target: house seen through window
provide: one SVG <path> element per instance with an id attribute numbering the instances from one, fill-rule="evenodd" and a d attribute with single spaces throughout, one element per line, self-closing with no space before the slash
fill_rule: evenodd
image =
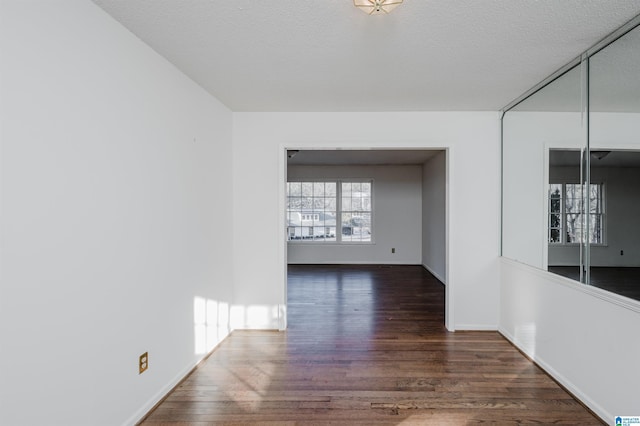
<path id="1" fill-rule="evenodd" d="M 355 182 L 338 180 L 318 182 L 313 181 L 301 182 L 288 182 L 286 198 L 287 206 L 287 236 L 289 241 L 338 242 L 371 242 L 373 234 L 372 219 L 372 180 Z"/>
<path id="2" fill-rule="evenodd" d="M 550 244 L 561 244 L 582 243 L 586 241 L 584 234 L 588 235 L 588 239 L 591 244 L 603 244 L 604 225 L 603 214 L 603 184 L 589 184 L 589 205 L 584 207 L 583 202 L 587 197 L 583 193 L 586 189 L 580 184 L 565 183 L 561 184 L 549 184 L 549 228 L 548 239 Z M 588 207 L 589 221 L 588 230 L 585 213 Z"/>

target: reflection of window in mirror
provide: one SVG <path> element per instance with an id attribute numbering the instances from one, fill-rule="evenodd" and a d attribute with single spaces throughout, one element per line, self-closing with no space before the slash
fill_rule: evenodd
<path id="1" fill-rule="evenodd" d="M 562 182 L 549 184 L 549 244 L 579 244 L 585 242 L 585 234 L 588 235 L 590 244 L 604 244 L 604 218 L 603 214 L 604 198 L 603 183 L 591 183 L 589 190 L 589 203 L 590 209 L 589 213 L 588 232 L 584 232 L 587 228 L 586 216 L 584 212 L 583 201 L 586 197 L 585 189 L 581 183 Z"/>
<path id="2" fill-rule="evenodd" d="M 583 170 L 581 166 L 581 151 L 577 149 L 549 149 L 549 156 L 548 221 L 548 271 L 580 281 L 582 277 L 581 272 L 582 250 L 588 234 L 584 198 L 586 188 L 581 184 L 583 177 Z M 602 198 L 597 201 L 602 206 Z M 595 190 L 601 194 L 602 190 Z M 602 189 L 601 185 L 595 187 Z M 603 224 L 601 219 L 598 223 Z M 604 234 L 599 232 L 600 237 Z"/>
<path id="3" fill-rule="evenodd" d="M 549 196 L 548 203 L 549 271 L 576 280 L 580 280 L 580 248 L 587 235 L 590 247 L 589 254 L 589 284 L 640 301 L 640 203 L 640 150 L 591 150 L 591 182 L 589 195 L 584 191 L 580 181 L 579 151 L 549 150 Z M 589 202 L 589 226 L 587 231 L 585 217 L 587 194 Z"/>

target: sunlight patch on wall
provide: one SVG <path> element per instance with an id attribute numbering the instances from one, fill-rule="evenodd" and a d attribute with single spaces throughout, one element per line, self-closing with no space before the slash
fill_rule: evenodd
<path id="1" fill-rule="evenodd" d="M 232 328 L 237 329 L 278 329 L 282 312 L 278 305 L 251 305 L 247 306 L 239 305 L 233 305 L 230 312 L 231 324 Z"/>
<path id="2" fill-rule="evenodd" d="M 515 342 L 523 349 L 526 354 L 532 358 L 536 357 L 535 356 L 536 348 L 536 323 L 526 323 L 528 324 L 517 325 L 515 328 Z"/>
<path id="3" fill-rule="evenodd" d="M 209 352 L 229 334 L 229 307 L 228 303 L 207 299 L 200 297 L 194 297 L 194 330 L 195 354 L 200 355 L 205 354 Z"/>

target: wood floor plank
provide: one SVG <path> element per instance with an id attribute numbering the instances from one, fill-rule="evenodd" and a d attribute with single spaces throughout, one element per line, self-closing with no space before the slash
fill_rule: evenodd
<path id="1" fill-rule="evenodd" d="M 447 332 L 444 326 L 444 287 L 432 276 L 419 266 L 290 266 L 288 277 L 288 330 L 284 332 L 236 331 L 221 344 L 208 359 L 174 390 L 143 422 L 144 426 L 177 425 L 342 425 L 346 424 L 383 425 L 555 424 L 598 425 L 602 423 L 541 370 L 528 360 L 496 332 Z"/>

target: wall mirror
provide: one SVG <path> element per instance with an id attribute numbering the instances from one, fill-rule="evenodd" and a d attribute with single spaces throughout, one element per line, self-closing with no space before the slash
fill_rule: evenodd
<path id="1" fill-rule="evenodd" d="M 589 257 L 585 259 L 586 283 L 640 301 L 640 26 L 632 30 L 589 58 L 589 110 L 590 180 L 596 189 L 591 191 L 591 196 L 599 197 L 602 207 L 590 205 L 590 222 Z"/>
<path id="2" fill-rule="evenodd" d="M 503 199 L 502 256 L 636 300 L 640 299 L 640 27 L 635 27 L 599 50 L 595 49 L 537 90 L 507 110 L 503 116 Z"/>
<path id="3" fill-rule="evenodd" d="M 547 269 L 547 258 L 548 224 L 547 209 L 548 187 L 547 164 L 550 150 L 570 150 L 578 155 L 586 148 L 586 122 L 582 109 L 582 95 L 581 91 L 582 69 L 578 64 L 515 106 L 504 114 L 502 122 L 503 130 L 503 256 L 542 269 Z"/>

